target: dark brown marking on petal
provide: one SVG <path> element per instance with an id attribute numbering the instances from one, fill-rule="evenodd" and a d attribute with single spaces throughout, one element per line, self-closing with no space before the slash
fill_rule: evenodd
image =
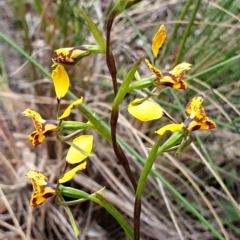
<path id="1" fill-rule="evenodd" d="M 54 193 L 47 193 L 42 196 L 46 199 L 51 197 L 54 196 Z"/>
<path id="2" fill-rule="evenodd" d="M 185 81 L 181 80 L 180 82 L 179 80 L 180 88 L 178 89 L 185 89 L 183 90 L 187 89 L 187 85 Z"/>
<path id="3" fill-rule="evenodd" d="M 31 206 L 34 208 L 38 206 L 39 205 L 41 204 L 37 204 L 37 200 L 34 196 L 31 200 Z"/>
<path id="4" fill-rule="evenodd" d="M 38 140 L 34 140 L 33 142 L 33 146 L 37 146 L 38 145 L 42 143 Z"/>
<path id="5" fill-rule="evenodd" d="M 163 85 L 169 87 L 171 87 L 172 88 L 174 84 L 169 82 L 159 82 L 159 85 Z"/>
<path id="6" fill-rule="evenodd" d="M 172 74 L 168 72 L 163 72 L 163 76 L 165 76 L 170 77 L 173 81 L 178 82 L 176 77 Z"/>
<path id="7" fill-rule="evenodd" d="M 198 125 L 194 126 L 191 130 L 191 131 L 195 131 L 199 129 L 200 129 L 201 125 Z"/>
<path id="8" fill-rule="evenodd" d="M 52 130 L 47 130 L 49 131 L 45 131 L 44 134 L 43 132 L 44 136 L 48 136 L 52 134 L 54 131 Z"/>
<path id="9" fill-rule="evenodd" d="M 209 128 L 209 129 L 213 129 L 216 128 L 216 124 L 212 121 L 211 120 L 207 120 L 206 123 Z"/>

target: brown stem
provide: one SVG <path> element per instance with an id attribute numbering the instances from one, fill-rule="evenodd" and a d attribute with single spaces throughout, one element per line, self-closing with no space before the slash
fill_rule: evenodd
<path id="1" fill-rule="evenodd" d="M 139 240 L 140 238 L 140 222 L 141 206 L 141 198 L 139 199 L 137 195 L 135 199 L 134 210 L 134 240 Z"/>
<path id="2" fill-rule="evenodd" d="M 111 135 L 113 148 L 116 156 L 119 162 L 123 167 L 136 193 L 137 185 L 137 184 L 129 165 L 128 159 L 126 157 L 121 147 L 118 143 L 116 137 L 116 131 L 119 112 L 119 111 L 118 107 L 117 109 L 112 109 L 110 121 L 111 129 Z M 116 96 L 118 92 L 117 79 L 116 75 L 117 73 L 114 56 L 113 55 L 110 49 L 110 36 L 112 25 L 116 15 L 114 11 L 113 10 L 108 18 L 106 36 L 106 60 L 109 71 L 111 75 L 113 86 L 114 91 L 114 95 Z M 134 215 L 134 230 L 135 240 L 139 239 L 140 235 L 140 223 L 141 203 L 141 199 L 140 201 L 136 201 L 136 205 L 137 209 L 134 214 L 137 216 L 135 217 Z"/>
<path id="3" fill-rule="evenodd" d="M 118 117 L 118 109 L 112 109 L 111 117 L 110 121 L 111 129 L 111 135 L 113 148 L 116 156 L 118 160 L 125 170 L 127 175 L 130 180 L 135 191 L 136 191 L 137 185 L 132 172 L 129 165 L 128 160 L 125 155 L 121 147 L 118 143 L 116 137 L 116 132 Z M 113 22 L 115 18 L 115 12 L 111 12 L 107 23 L 106 40 L 106 60 L 109 71 L 111 75 L 113 86 L 114 91 L 114 95 L 116 96 L 118 91 L 117 80 L 116 74 L 117 74 L 116 66 L 114 57 L 110 49 L 110 35 Z"/>
<path id="4" fill-rule="evenodd" d="M 115 61 L 114 57 L 110 49 L 110 35 L 113 22 L 115 18 L 115 13 L 113 12 L 111 12 L 110 16 L 109 16 L 107 24 L 106 39 L 106 60 L 109 71 L 111 75 L 113 86 L 114 91 L 114 95 L 116 96 L 118 91 L 117 83 L 117 79 L 116 76 L 117 72 L 116 68 Z"/>
<path id="5" fill-rule="evenodd" d="M 118 111 L 112 110 L 110 122 L 111 126 L 111 131 L 112 143 L 115 154 L 118 160 L 123 167 L 135 191 L 136 191 L 137 187 L 137 184 L 132 172 L 129 165 L 128 160 L 125 155 L 121 147 L 118 143 L 116 137 L 116 132 L 118 115 Z"/>

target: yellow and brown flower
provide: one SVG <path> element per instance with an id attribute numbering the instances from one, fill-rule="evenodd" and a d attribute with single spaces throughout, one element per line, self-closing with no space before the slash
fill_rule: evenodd
<path id="1" fill-rule="evenodd" d="M 47 120 L 43 119 L 39 113 L 29 108 L 22 112 L 23 117 L 24 116 L 31 117 L 36 130 L 29 134 L 28 137 L 34 147 L 38 145 L 44 141 L 45 137 L 58 130 L 58 122 L 60 121 L 52 120 Z"/>
<path id="2" fill-rule="evenodd" d="M 164 135 L 166 131 L 170 131 L 173 132 L 186 130 L 190 132 L 198 130 L 208 130 L 216 128 L 216 123 L 207 117 L 204 108 L 202 107 L 203 97 L 201 96 L 195 96 L 186 106 L 185 111 L 187 116 L 186 120 L 182 123 L 177 123 L 169 124 L 163 127 L 156 131 L 155 132 L 160 135 Z"/>
<path id="3" fill-rule="evenodd" d="M 33 188 L 33 192 L 30 201 L 30 205 L 34 208 L 40 205 L 46 201 L 46 199 L 47 199 L 55 195 L 56 194 L 55 190 L 56 186 L 56 184 L 48 183 L 48 180 L 45 174 L 39 171 L 35 170 L 30 170 L 25 176 L 32 181 Z"/>

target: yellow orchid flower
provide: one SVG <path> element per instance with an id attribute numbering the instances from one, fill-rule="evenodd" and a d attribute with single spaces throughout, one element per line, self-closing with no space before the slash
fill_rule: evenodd
<path id="1" fill-rule="evenodd" d="M 24 116 L 31 117 L 36 130 L 29 134 L 28 137 L 32 144 L 34 146 L 38 145 L 44 141 L 45 137 L 58 130 L 58 121 L 54 120 L 47 120 L 43 119 L 39 113 L 29 108 L 22 112 L 23 117 Z"/>
<path id="2" fill-rule="evenodd" d="M 134 100 L 128 105 L 128 112 L 133 116 L 139 120 L 144 122 L 149 121 L 150 121 L 161 118 L 163 114 L 163 111 L 161 107 L 156 103 L 149 100 L 139 99 L 138 98 Z"/>
<path id="3" fill-rule="evenodd" d="M 45 202 L 47 198 L 49 198 L 55 195 L 55 189 L 56 185 L 54 184 L 48 183 L 48 180 L 44 173 L 34 170 L 30 170 L 25 176 L 29 179 L 31 179 L 33 187 L 33 192 L 31 197 L 30 204 L 33 208 L 38 206 Z"/>
<path id="4" fill-rule="evenodd" d="M 159 50 L 161 47 L 166 38 L 166 34 L 165 27 L 164 25 L 161 25 L 159 29 L 155 35 L 154 36 L 152 42 L 152 51 L 154 58 L 156 58 L 158 54 Z"/>
<path id="5" fill-rule="evenodd" d="M 61 48 L 54 51 L 56 55 L 56 58 L 53 58 L 54 65 L 53 66 L 57 64 L 61 64 L 74 65 L 79 59 L 80 58 L 86 54 L 86 49 L 84 49 L 84 47 L 80 46 L 82 47 L 78 46 L 80 47 L 77 47 Z"/>
<path id="6" fill-rule="evenodd" d="M 151 64 L 149 60 L 145 59 L 145 62 L 150 71 L 154 73 L 155 74 L 157 78 L 155 82 L 156 86 L 162 85 L 173 88 L 174 89 L 185 89 L 187 88 L 187 84 L 183 79 L 185 72 L 191 69 L 192 65 L 188 63 L 182 63 L 177 65 L 172 71 L 164 72 L 163 73 L 157 68 Z M 154 36 L 152 42 L 152 52 L 155 60 L 157 58 L 158 52 L 166 38 L 166 31 L 164 25 L 161 25 L 159 29 L 155 35 Z"/>
<path id="7" fill-rule="evenodd" d="M 68 181 L 72 179 L 76 173 L 77 172 L 86 168 L 87 163 L 85 160 L 91 152 L 92 151 L 93 143 L 93 136 L 91 135 L 82 135 L 74 139 L 72 143 L 73 143 L 69 149 L 66 157 L 66 161 L 71 164 L 81 163 L 66 173 L 65 173 L 61 179 L 59 179 L 59 183 L 63 183 Z"/>
<path id="8" fill-rule="evenodd" d="M 156 85 L 162 85 L 170 87 L 174 89 L 185 89 L 187 88 L 187 84 L 183 79 L 185 72 L 191 69 L 192 65 L 188 63 L 184 63 L 186 62 L 177 65 L 172 71 L 166 72 L 162 72 L 151 64 L 146 58 L 145 61 L 145 62 L 150 70 L 151 71 L 156 75 L 157 79 L 155 82 Z"/>
<path id="9" fill-rule="evenodd" d="M 57 98 L 59 99 L 63 98 L 66 94 L 68 90 L 70 85 L 70 81 L 67 73 L 63 66 L 59 65 L 58 65 L 55 70 L 52 71 L 52 77 L 56 94 Z"/>
<path id="10" fill-rule="evenodd" d="M 207 117 L 203 107 L 202 108 L 203 97 L 201 96 L 195 96 L 186 106 L 185 111 L 187 116 L 186 120 L 182 123 L 178 124 L 169 124 L 163 127 L 156 131 L 155 132 L 160 135 L 164 135 L 166 131 L 176 132 L 177 131 L 182 131 L 186 129 L 190 132 L 198 130 L 207 130 L 216 128 L 216 123 Z"/>

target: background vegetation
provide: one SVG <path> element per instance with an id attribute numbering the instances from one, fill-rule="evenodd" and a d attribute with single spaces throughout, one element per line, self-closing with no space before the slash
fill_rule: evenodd
<path id="1" fill-rule="evenodd" d="M 119 82 L 123 79 L 131 65 L 142 56 L 146 57 L 151 56 L 150 46 L 152 37 L 161 24 L 165 24 L 167 31 L 167 38 L 156 64 L 166 71 L 181 61 L 191 62 L 194 66 L 187 77 L 189 88 L 187 92 L 164 88 L 158 100 L 162 107 L 167 109 L 169 114 L 179 121 L 184 120 L 184 107 L 190 98 L 200 93 L 205 97 L 204 107 L 207 113 L 218 125 L 217 130 L 195 133 L 194 143 L 179 156 L 175 157 L 172 153 L 167 153 L 157 159 L 155 166 L 155 174 L 150 177 L 144 193 L 141 221 L 141 231 L 142 239 L 219 239 L 209 229 L 209 225 L 215 228 L 226 239 L 240 239 L 240 215 L 239 204 L 240 198 L 239 155 L 240 77 L 240 6 L 239 1 L 209 1 L 205 0 L 187 1 L 148 1 L 141 2 L 119 16 L 113 26 L 111 37 L 111 45 L 117 64 Z M 37 148 L 33 148 L 27 138 L 32 129 L 30 120 L 22 117 L 21 112 L 28 107 L 38 110 L 44 118 L 55 118 L 56 105 L 52 83 L 43 73 L 3 39 L 3 35 L 10 39 L 27 54 L 49 72 L 54 49 L 85 44 L 94 44 L 94 40 L 78 9 L 80 3 L 104 34 L 106 21 L 114 1 L 80 1 L 2 0 L 0 4 L 0 169 L 0 239 L 8 240 L 27 239 L 45 240 L 58 239 L 75 239 L 64 211 L 49 200 L 47 204 L 32 210 L 28 203 L 32 188 L 24 176 L 29 169 L 37 169 L 48 174 L 51 182 L 59 177 L 67 147 L 59 143 L 53 136 Z M 87 170 L 78 174 L 70 184 L 91 193 L 106 185 L 104 196 L 124 214 L 129 222 L 133 222 L 133 212 L 134 196 L 122 167 L 116 161 L 112 147 L 99 136 L 94 135 L 94 156 L 89 160 Z M 77 96 L 84 96 L 86 104 L 96 113 L 108 122 L 113 98 L 112 87 L 104 55 L 95 55 L 82 60 L 73 68 L 68 69 L 71 79 L 71 87 Z M 118 133 L 128 145 L 128 156 L 133 173 L 138 177 L 142 167 L 141 159 L 131 149 L 135 149 L 144 159 L 147 154 L 147 147 L 151 147 L 155 138 L 154 129 L 164 125 L 164 118 L 149 124 L 140 122 L 130 117 L 126 111 L 127 103 L 135 97 L 129 94 L 122 106 L 119 122 Z M 92 203 L 87 202 L 72 208 L 75 217 L 83 232 L 80 239 L 126 239 L 124 232 L 106 211 Z M 157 173 L 161 174 L 179 194 L 179 196 L 159 180 Z M 150 74 L 145 64 L 141 64 L 139 72 L 142 77 Z M 84 120 L 77 110 L 73 116 L 78 120 Z M 135 91 L 134 95 L 143 95 L 142 91 Z"/>

